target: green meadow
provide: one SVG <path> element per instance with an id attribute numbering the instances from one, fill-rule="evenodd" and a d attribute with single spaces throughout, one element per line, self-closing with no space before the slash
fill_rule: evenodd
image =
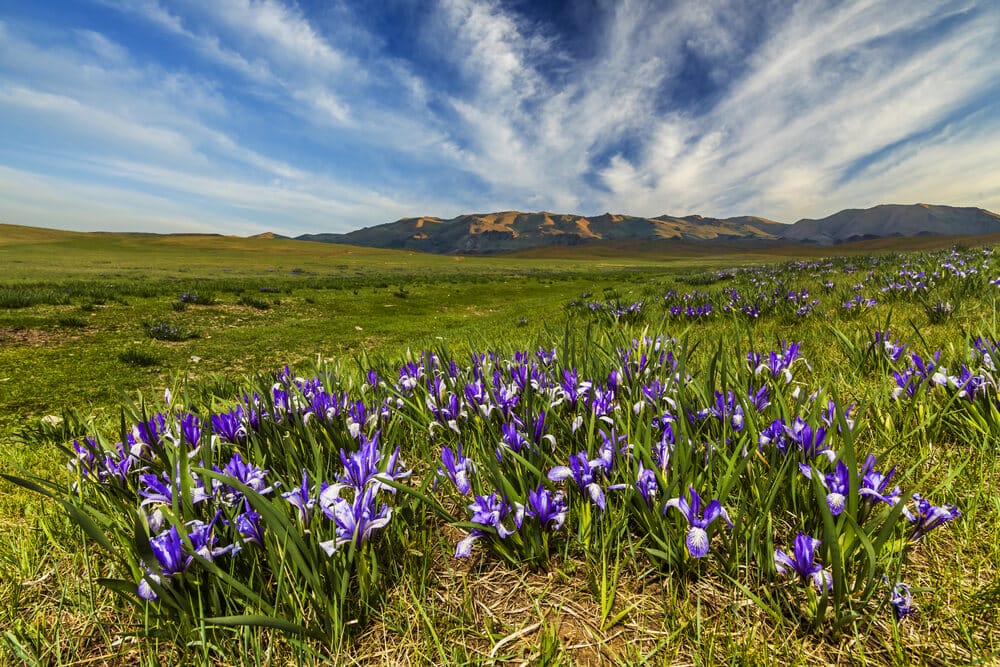
<path id="1" fill-rule="evenodd" d="M 71 233 L 2 225 L 0 235 L 0 474 L 0 625 L 0 661 L 10 664 L 845 664 L 991 664 L 1000 658 L 1000 428 L 996 382 L 979 348 L 1000 339 L 997 304 L 1000 263 L 976 243 L 921 239 L 920 251 L 904 252 L 903 240 L 804 250 L 795 257 L 787 249 L 621 248 L 502 257 L 454 257 L 270 239 Z M 327 388 L 393 405 L 393 415 L 375 418 L 385 451 L 398 446 L 412 474 L 395 481 L 390 524 L 325 561 L 309 537 L 293 537 L 294 514 L 281 497 L 295 482 L 268 492 L 240 487 L 285 533 L 212 560 L 199 556 L 149 601 L 135 594 L 150 561 L 151 527 L 136 528 L 142 497 L 108 492 L 69 467 L 73 441 L 96 433 L 105 451 L 155 411 L 185 410 L 207 422 L 249 392 L 268 393 L 286 364 L 294 375 L 321 378 Z M 620 403 L 602 420 L 540 388 L 521 391 L 527 439 L 544 396 L 549 422 L 522 454 L 493 457 L 504 437 L 496 413 L 464 411 L 456 426 L 436 412 L 445 392 L 424 385 L 439 376 L 457 397 L 475 374 L 470 354 L 496 351 L 500 375 L 515 367 L 515 353 L 556 350 L 560 361 L 614 390 Z M 676 450 L 654 479 L 658 499 L 647 507 L 609 482 L 635 483 L 634 461 L 606 473 L 607 509 L 596 510 L 583 490 L 544 474 L 581 449 L 596 457 L 605 429 L 626 439 L 637 461 L 655 461 L 656 429 L 648 410 L 673 411 Z M 465 516 L 469 500 L 438 474 L 443 445 L 476 454 L 475 493 L 502 489 L 512 502 L 537 486 L 566 494 L 566 525 L 543 524 L 507 541 L 502 531 Z M 335 475 L 352 440 L 339 413 L 329 424 L 293 417 L 218 448 L 266 460 L 273 473 Z M 777 415 L 824 429 L 858 480 L 867 453 L 905 490 L 894 502 L 870 502 L 852 482 L 842 516 L 825 508 L 832 457 L 792 459 L 762 446 L 759 436 Z M 666 499 L 685 495 L 696 484 L 727 507 L 734 528 L 710 527 L 711 555 L 695 558 L 684 544 L 688 526 Z M 824 543 L 817 557 L 830 571 L 830 588 L 776 572 L 772 554 L 809 529 Z M 625 371 L 661 339 L 679 363 L 661 379 L 676 386 L 644 407 L 643 381 Z M 903 513 L 913 491 L 961 512 L 916 538 Z M 942 376 L 899 384 L 911 357 L 885 360 L 877 333 L 889 331 L 907 351 L 936 361 Z M 747 354 L 781 350 L 802 342 L 794 382 L 747 364 Z M 905 575 L 914 609 L 894 616 L 891 585 Z M 986 378 L 974 396 L 961 395 L 961 367 Z M 469 558 L 453 558 L 457 543 L 474 529 L 483 533 Z M 754 410 L 742 392 L 767 386 L 771 405 Z M 189 506 L 167 501 L 167 523 L 182 526 Z M 419 386 L 405 389 L 400 367 L 420 363 Z M 219 480 L 207 460 L 192 479 Z M 705 445 L 704 454 L 684 458 L 684 442 Z M 879 290 L 908 280 L 928 286 Z M 798 462 L 814 465 L 813 479 L 802 475 Z M 382 380 L 363 389 L 369 369 Z"/>

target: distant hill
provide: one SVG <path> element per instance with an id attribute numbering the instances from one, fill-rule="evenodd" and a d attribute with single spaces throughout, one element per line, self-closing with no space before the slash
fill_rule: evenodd
<path id="1" fill-rule="evenodd" d="M 818 220 L 803 219 L 790 226 L 782 236 L 786 240 L 824 244 L 840 243 L 871 238 L 898 236 L 907 237 L 926 235 L 979 235 L 1000 232 L 1000 215 L 978 208 L 919 204 L 909 205 L 882 205 L 867 209 L 848 209 Z"/>
<path id="2" fill-rule="evenodd" d="M 487 254 L 520 250 L 537 247 L 566 246 L 605 241 L 628 240 L 653 240 L 776 239 L 778 231 L 786 226 L 763 218 L 749 217 L 718 219 L 699 216 L 675 217 L 667 215 L 649 218 L 607 213 L 592 217 L 544 212 L 529 213 L 508 211 L 496 213 L 462 215 L 448 220 L 432 217 L 406 218 L 394 222 L 341 234 L 301 235 L 298 239 L 377 247 L 419 250 L 434 253 L 458 253 Z"/>
<path id="3" fill-rule="evenodd" d="M 608 213 L 590 216 L 544 212 L 530 213 L 514 211 L 463 215 L 447 220 L 435 217 L 407 218 L 342 234 L 306 234 L 296 239 L 373 247 L 416 250 L 440 254 L 487 254 L 524 251 L 529 249 L 589 245 L 612 242 L 631 242 L 734 243 L 757 242 L 830 245 L 868 239 L 930 235 L 980 235 L 1000 232 L 1000 216 L 983 209 L 921 204 L 908 205 L 882 205 L 867 209 L 849 209 L 819 220 L 804 219 L 790 225 L 754 216 L 744 216 L 720 219 L 693 215 L 681 217 L 665 215 L 650 218 Z"/>

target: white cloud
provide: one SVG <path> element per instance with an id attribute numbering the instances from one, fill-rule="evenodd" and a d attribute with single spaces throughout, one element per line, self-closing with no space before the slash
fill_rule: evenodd
<path id="1" fill-rule="evenodd" d="M 267 230 L 251 220 L 233 216 L 222 219 L 203 212 L 196 214 L 179 206 L 169 198 L 138 192 L 131 189 L 84 183 L 76 179 L 59 178 L 0 166 L 0 222 L 81 231 L 132 231 L 210 233 L 225 232 L 247 234 Z"/>
<path id="2" fill-rule="evenodd" d="M 0 86 L 0 107 L 17 110 L 31 117 L 32 124 L 42 128 L 48 124 L 51 132 L 73 137 L 83 145 L 92 148 L 100 146 L 106 150 L 115 148 L 137 154 L 147 154 L 153 152 L 162 157 L 191 157 L 194 153 L 194 148 L 186 135 L 175 130 L 134 122 L 105 110 L 87 105 L 74 98 L 19 86 Z"/>
<path id="3" fill-rule="evenodd" d="M 113 64 L 119 64 L 125 62 L 128 58 L 127 51 L 122 47 L 101 34 L 92 30 L 78 30 L 77 33 L 82 43 L 103 61 L 109 62 Z"/>
<path id="4" fill-rule="evenodd" d="M 290 7 L 271 0 L 219 0 L 209 3 L 198 3 L 199 9 L 211 13 L 229 30 L 240 35 L 245 40 L 257 41 L 259 47 L 262 43 L 275 61 L 287 61 L 297 67 L 303 67 L 320 76 L 338 72 L 350 64 L 350 60 L 329 44 L 298 11 Z"/>
<path id="5" fill-rule="evenodd" d="M 95 0 L 118 10 L 136 15 L 169 33 L 182 38 L 205 58 L 239 73 L 254 81 L 265 83 L 273 83 L 275 79 L 267 64 L 258 59 L 251 61 L 238 52 L 223 46 L 216 35 L 198 33 L 185 27 L 182 18 L 161 6 L 157 0 Z"/>

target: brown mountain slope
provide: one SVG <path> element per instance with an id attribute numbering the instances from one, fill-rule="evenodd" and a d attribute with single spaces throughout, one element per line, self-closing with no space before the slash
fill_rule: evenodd
<path id="1" fill-rule="evenodd" d="M 899 236 L 907 237 L 925 235 L 979 235 L 1000 232 L 1000 216 L 980 208 L 915 204 L 911 205 L 881 205 L 866 209 L 848 209 L 819 220 L 803 219 L 788 227 L 783 238 L 793 241 L 824 244 L 839 243 L 868 238 Z"/>
<path id="2" fill-rule="evenodd" d="M 378 247 L 415 249 L 435 253 L 486 253 L 507 252 L 536 247 L 563 246 L 610 240 L 659 240 L 663 239 L 694 240 L 749 238 L 774 240 L 779 224 L 762 218 L 745 217 L 728 220 L 693 216 L 686 218 L 667 216 L 647 218 L 606 213 L 593 217 L 545 212 L 529 213 L 513 211 L 464 215 L 449 220 L 427 217 L 409 218 L 344 234 L 303 235 L 299 239 L 333 242 Z"/>
<path id="3" fill-rule="evenodd" d="M 445 220 L 433 217 L 408 218 L 343 234 L 302 235 L 299 239 L 386 248 L 401 248 L 435 253 L 486 254 L 521 251 L 533 248 L 562 247 L 605 242 L 642 242 L 665 241 L 695 243 L 707 241 L 733 243 L 772 241 L 826 245 L 866 239 L 934 235 L 978 235 L 1000 232 L 1000 216 L 983 209 L 921 204 L 908 205 L 882 205 L 867 209 L 848 209 L 819 220 L 802 219 L 791 226 L 751 215 L 722 219 L 693 215 L 681 217 L 665 215 L 650 218 L 609 213 L 593 216 L 584 216 L 546 212 L 527 213 L 516 211 L 464 215 Z"/>

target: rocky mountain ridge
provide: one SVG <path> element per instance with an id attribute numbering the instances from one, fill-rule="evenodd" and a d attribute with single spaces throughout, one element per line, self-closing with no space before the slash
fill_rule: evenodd
<path id="1" fill-rule="evenodd" d="M 790 225 L 754 216 L 715 218 L 696 215 L 644 217 L 605 213 L 596 217 L 546 212 L 528 213 L 516 211 L 463 215 L 447 220 L 434 217 L 407 218 L 342 234 L 303 234 L 296 239 L 385 248 L 408 249 L 440 254 L 488 254 L 551 246 L 567 246 L 613 241 L 660 241 L 709 242 L 719 240 L 734 242 L 746 240 L 827 245 L 878 237 L 934 235 L 976 235 L 1000 232 L 1000 215 L 979 208 L 916 204 L 912 205 L 881 205 L 866 209 L 848 209 L 819 220 L 804 219 Z"/>

